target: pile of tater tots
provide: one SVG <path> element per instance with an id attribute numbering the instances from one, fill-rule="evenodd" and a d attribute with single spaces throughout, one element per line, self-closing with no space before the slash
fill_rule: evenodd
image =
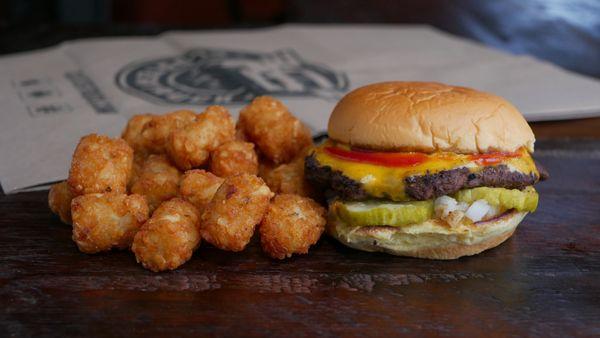
<path id="1" fill-rule="evenodd" d="M 131 249 L 139 263 L 153 271 L 174 270 L 190 259 L 203 240 L 220 249 L 235 252 L 245 249 L 257 229 L 263 251 L 272 258 L 283 259 L 294 254 L 305 254 L 319 239 L 325 228 L 325 209 L 312 199 L 315 193 L 303 178 L 304 158 L 312 145 L 310 131 L 279 100 L 262 95 L 241 110 L 237 125 L 227 109 L 221 106 L 210 106 L 200 113 L 188 110 L 180 110 L 161 115 L 145 114 L 131 117 L 120 139 L 94 134 L 82 137 L 74 152 L 68 179 L 53 186 L 49 193 L 49 207 L 65 223 L 72 225 L 72 237 L 80 251 L 91 254 L 117 249 Z"/>

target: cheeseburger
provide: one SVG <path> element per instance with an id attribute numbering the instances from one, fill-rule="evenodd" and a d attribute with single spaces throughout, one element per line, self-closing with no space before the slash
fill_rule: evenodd
<path id="1" fill-rule="evenodd" d="M 382 251 L 397 255 L 436 259 L 451 259 L 476 254 L 498 245 L 510 237 L 527 213 L 535 211 L 538 203 L 538 195 L 533 185 L 547 176 L 532 159 L 535 139 L 531 129 L 519 111 L 510 103 L 501 97 L 467 88 L 427 82 L 385 82 L 366 86 L 350 92 L 336 105 L 329 119 L 328 130 L 329 138 L 313 150 L 305 160 L 305 175 L 310 182 L 324 189 L 329 205 L 328 230 L 331 235 L 347 246 L 367 251 Z"/>

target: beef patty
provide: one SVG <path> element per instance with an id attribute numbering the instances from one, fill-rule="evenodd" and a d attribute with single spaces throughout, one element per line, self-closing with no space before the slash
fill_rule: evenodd
<path id="1" fill-rule="evenodd" d="M 534 184 L 540 179 L 547 179 L 546 170 L 539 170 L 545 174 L 540 177 L 534 174 L 526 174 L 511 170 L 505 165 L 484 167 L 479 173 L 472 173 L 466 168 L 460 168 L 442 171 L 432 174 L 418 175 L 405 178 L 405 184 L 406 194 L 416 200 L 426 200 L 445 195 L 450 195 L 462 189 L 485 186 L 490 187 L 499 187 L 511 189 L 521 189 Z M 313 154 L 305 159 L 305 176 L 312 183 L 331 196 L 332 194 L 344 200 L 366 200 L 369 196 L 360 183 L 344 175 L 341 171 L 335 170 L 328 166 L 322 166 L 315 158 Z"/>

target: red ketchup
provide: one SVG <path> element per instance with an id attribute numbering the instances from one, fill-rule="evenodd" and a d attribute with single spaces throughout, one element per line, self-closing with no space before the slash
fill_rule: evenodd
<path id="1" fill-rule="evenodd" d="M 415 152 L 378 152 L 362 149 L 358 149 L 354 148 L 351 150 L 330 146 L 324 148 L 325 152 L 335 157 L 349 161 L 365 163 L 389 167 L 405 167 L 412 166 L 426 162 L 429 158 L 427 154 Z M 467 155 L 469 159 L 479 165 L 484 166 L 497 164 L 502 162 L 509 158 L 514 158 L 522 156 L 517 152 L 493 152 L 491 153 Z M 452 158 L 448 158 L 450 161 Z"/>
<path id="2" fill-rule="evenodd" d="M 342 159 L 350 161 L 366 163 L 390 167 L 400 167 L 413 166 L 425 162 L 428 158 L 426 154 L 413 152 L 400 153 L 384 152 L 377 152 L 360 149 L 361 150 L 356 149 L 348 150 L 335 147 L 325 147 L 324 150 L 329 154 Z"/>
<path id="3" fill-rule="evenodd" d="M 509 158 L 515 158 L 520 156 L 520 154 L 515 152 L 516 153 L 504 152 L 491 152 L 493 153 L 479 154 L 474 154 L 470 155 L 470 160 L 473 161 L 479 165 L 486 166 L 500 163 Z"/>

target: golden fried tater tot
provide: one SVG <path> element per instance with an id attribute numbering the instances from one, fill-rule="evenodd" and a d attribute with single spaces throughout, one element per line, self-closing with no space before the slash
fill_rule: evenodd
<path id="1" fill-rule="evenodd" d="M 276 164 L 286 163 L 296 156 L 301 149 L 310 144 L 312 140 L 309 129 L 299 120 L 290 113 L 283 103 L 269 96 L 262 96 L 256 98 L 240 112 L 239 124 L 250 141 L 256 144 L 263 155 Z"/>
<path id="2" fill-rule="evenodd" d="M 142 129 L 142 136 L 145 147 L 150 153 L 161 154 L 166 152 L 166 145 L 168 138 L 172 132 L 183 128 L 192 123 L 196 120 L 197 114 L 190 110 L 178 110 L 164 115 L 154 116 L 151 120 L 146 123 Z"/>
<path id="3" fill-rule="evenodd" d="M 176 165 L 182 170 L 200 167 L 208 161 L 210 152 L 223 143 L 233 140 L 235 136 L 235 128 L 233 120 L 227 109 L 221 106 L 210 106 L 204 111 L 198 115 L 196 121 L 182 129 L 174 131 L 169 137 L 167 145 L 167 152 Z"/>
<path id="4" fill-rule="evenodd" d="M 259 157 L 259 159 L 258 176 L 262 178 L 266 183 L 266 178 L 272 170 L 273 170 L 278 166 L 267 160 L 262 157 Z"/>
<path id="5" fill-rule="evenodd" d="M 131 245 L 134 236 L 142 224 L 148 219 L 149 211 L 145 199 L 139 195 L 130 195 L 115 193 L 106 193 L 102 194 L 86 194 L 72 199 L 73 239 L 81 251 L 87 253 L 94 253 L 111 250 L 113 248 L 125 249 Z"/>
<path id="6" fill-rule="evenodd" d="M 286 164 L 282 164 L 274 168 L 269 168 L 268 165 L 263 165 L 263 169 L 262 176 L 265 181 L 271 190 L 276 193 L 291 194 L 295 194 L 306 197 L 310 197 L 314 196 L 314 190 L 304 176 L 304 157 L 298 157 L 291 162 Z"/>
<path id="7" fill-rule="evenodd" d="M 69 174 L 68 183 L 72 193 L 75 195 L 110 192 L 125 193 L 128 181 L 131 175 L 133 159 L 133 149 L 122 139 L 112 139 L 106 136 L 93 134 L 82 137 L 76 148 L 73 157 Z"/>
<path id="8" fill-rule="evenodd" d="M 218 146 L 211 154 L 210 167 L 210 171 L 216 175 L 222 177 L 228 177 L 243 173 L 253 174 L 254 175 L 258 174 L 258 158 L 253 143 L 236 141 L 231 141 Z"/>
<path id="9" fill-rule="evenodd" d="M 140 115 L 136 115 L 130 118 L 125 128 L 122 133 L 122 137 L 132 148 L 136 153 L 147 153 L 148 151 L 147 147 L 148 141 L 144 136 L 142 132 L 147 123 L 151 121 L 155 116 L 151 114 L 142 114 Z"/>
<path id="10" fill-rule="evenodd" d="M 290 194 L 282 194 L 276 196 L 269 205 L 267 212 L 259 226 L 259 230 L 263 251 L 273 258 L 282 259 L 289 257 L 293 254 L 307 254 L 309 247 L 317 242 L 324 231 L 326 222 L 325 215 L 325 209 L 313 200 L 308 198 Z"/>
<path id="11" fill-rule="evenodd" d="M 220 186 L 212 200 L 206 207 L 201 219 L 200 226 L 202 237 L 217 248 L 230 251 L 242 251 L 250 240 L 254 232 L 256 226 L 261 220 L 266 210 L 270 199 L 273 195 L 263 180 L 256 176 L 248 174 L 242 174 L 225 179 L 224 183 Z"/>
<path id="12" fill-rule="evenodd" d="M 62 222 L 70 225 L 72 221 L 71 216 L 71 201 L 74 196 L 71 192 L 66 181 L 64 181 L 59 183 L 52 185 L 49 192 L 48 199 L 49 206 L 53 213 L 59 216 Z"/>
<path id="13" fill-rule="evenodd" d="M 198 229 L 199 212 L 192 204 L 179 198 L 174 198 L 161 204 L 149 219 L 135 236 L 132 247 L 136 260 L 146 268 L 156 272 L 175 269 L 190 259 L 195 249 L 199 246 L 201 239 Z"/>
<path id="14" fill-rule="evenodd" d="M 137 194 L 142 195 L 146 198 L 149 207 L 151 211 L 157 208 L 160 203 L 178 195 L 181 173 L 169 160 L 165 155 L 150 155 L 144 163 L 138 177 L 133 183 L 131 188 L 131 192 Z"/>
<path id="15" fill-rule="evenodd" d="M 277 166 L 268 161 L 263 160 L 259 166 L 259 175 L 267 184 L 274 193 L 291 194 L 295 194 L 306 197 L 315 197 L 316 192 L 305 178 L 304 175 L 304 161 L 306 156 L 312 148 L 312 146 L 308 146 L 303 149 L 291 162 Z"/>
<path id="16" fill-rule="evenodd" d="M 191 203 L 201 212 L 203 211 L 205 207 L 211 200 L 219 187 L 223 183 L 224 179 L 217 176 L 207 171 L 200 169 L 193 169 L 185 172 L 180 184 L 180 196 Z"/>
<path id="17" fill-rule="evenodd" d="M 148 156 L 148 154 L 140 152 L 134 152 L 133 162 L 132 169 L 127 188 L 129 193 L 131 190 L 132 186 L 134 182 L 138 180 L 142 172 L 143 165 L 146 160 L 147 160 Z"/>
<path id="18" fill-rule="evenodd" d="M 238 121 L 237 125 L 236 123 L 235 136 L 235 140 L 245 142 L 249 142 L 249 140 L 247 136 L 245 134 L 243 125 Z"/>

